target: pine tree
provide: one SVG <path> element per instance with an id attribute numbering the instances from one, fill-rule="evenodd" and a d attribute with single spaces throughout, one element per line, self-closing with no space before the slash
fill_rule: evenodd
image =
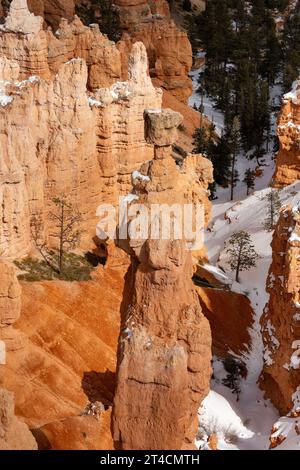
<path id="1" fill-rule="evenodd" d="M 207 131 L 205 127 L 203 126 L 196 129 L 193 136 L 193 153 L 197 154 L 200 153 L 206 154 L 208 149 L 209 143 L 209 136 Z"/>
<path id="2" fill-rule="evenodd" d="M 239 282 L 239 275 L 241 271 L 248 270 L 252 267 L 255 267 L 258 256 L 253 245 L 252 245 L 250 236 L 247 232 L 243 231 L 238 232 L 233 234 L 227 243 L 230 245 L 226 252 L 230 255 L 229 263 L 232 270 L 235 271 L 235 278 L 236 282 Z"/>
<path id="3" fill-rule="evenodd" d="M 255 172 L 248 168 L 245 172 L 243 181 L 246 185 L 247 189 L 247 196 L 249 195 L 250 189 L 254 189 L 255 185 Z"/>
<path id="4" fill-rule="evenodd" d="M 277 190 L 271 189 L 269 193 L 267 195 L 265 199 L 267 200 L 267 217 L 263 225 L 266 231 L 271 231 L 274 229 L 278 219 L 279 210 L 281 206 L 280 196 L 279 194 L 279 190 Z"/>
<path id="5" fill-rule="evenodd" d="M 238 174 L 235 168 L 238 149 L 239 149 L 240 124 L 239 118 L 236 115 L 233 120 L 232 126 L 230 130 L 229 137 L 230 146 L 231 150 L 231 159 L 230 182 L 230 199 L 232 202 L 234 195 L 234 188 L 238 179 Z"/>

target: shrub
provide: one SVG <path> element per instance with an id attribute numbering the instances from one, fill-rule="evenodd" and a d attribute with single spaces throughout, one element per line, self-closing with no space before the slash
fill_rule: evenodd
<path id="1" fill-rule="evenodd" d="M 88 261 L 87 257 L 75 254 L 70 252 L 65 254 L 65 259 L 64 270 L 61 274 L 54 270 L 52 266 L 44 260 L 41 260 L 36 258 L 28 257 L 22 260 L 16 260 L 15 265 L 23 272 L 18 275 L 18 279 L 29 282 L 33 282 L 45 280 L 62 280 L 71 282 L 78 281 L 86 281 L 91 280 L 91 273 L 95 267 Z M 58 253 L 52 250 L 51 254 L 54 260 L 58 258 Z"/>

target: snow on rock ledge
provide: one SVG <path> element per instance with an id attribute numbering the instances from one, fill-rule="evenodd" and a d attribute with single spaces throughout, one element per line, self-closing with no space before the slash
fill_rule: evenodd
<path id="1" fill-rule="evenodd" d="M 293 395 L 300 381 L 300 323 L 298 319 L 300 296 L 300 212 L 297 204 L 293 206 L 285 206 L 281 211 L 279 220 L 272 240 L 273 258 L 267 283 L 267 291 L 270 295 L 269 302 L 265 309 L 261 321 L 265 350 L 265 363 L 260 382 L 262 388 L 281 414 L 287 414 L 293 407 Z"/>

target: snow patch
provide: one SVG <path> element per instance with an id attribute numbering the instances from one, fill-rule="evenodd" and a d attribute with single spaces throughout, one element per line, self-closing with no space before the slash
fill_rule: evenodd
<path id="1" fill-rule="evenodd" d="M 285 101 L 292 100 L 296 105 L 298 102 L 298 96 L 300 89 L 300 80 L 297 80 L 293 82 L 291 91 L 287 93 L 283 96 L 283 100 Z"/>
<path id="2" fill-rule="evenodd" d="M 132 202 L 139 199 L 139 197 L 137 195 L 130 193 L 123 198 L 123 202 L 130 204 Z"/>
<path id="3" fill-rule="evenodd" d="M 198 434 L 199 438 L 197 442 L 199 448 L 205 447 L 210 435 L 216 434 L 218 440 L 219 448 L 224 449 L 232 449 L 237 448 L 229 443 L 233 441 L 237 438 L 242 439 L 249 439 L 255 434 L 245 426 L 243 424 L 241 420 L 229 403 L 224 397 L 214 391 L 210 391 L 209 395 L 206 397 L 201 406 L 198 413 L 199 421 L 200 425 Z"/>
<path id="4" fill-rule="evenodd" d="M 149 182 L 150 181 L 150 177 L 145 175 L 143 175 L 138 171 L 134 171 L 132 174 L 132 178 L 133 180 L 137 179 L 143 181 Z"/>

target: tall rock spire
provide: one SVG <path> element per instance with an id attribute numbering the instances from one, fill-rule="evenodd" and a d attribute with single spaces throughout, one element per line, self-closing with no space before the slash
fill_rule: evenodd
<path id="1" fill-rule="evenodd" d="M 4 25 L 2 29 L 13 32 L 27 34 L 35 34 L 39 32 L 43 27 L 43 18 L 35 15 L 28 10 L 27 0 L 13 0 L 11 3 L 9 12 Z"/>

